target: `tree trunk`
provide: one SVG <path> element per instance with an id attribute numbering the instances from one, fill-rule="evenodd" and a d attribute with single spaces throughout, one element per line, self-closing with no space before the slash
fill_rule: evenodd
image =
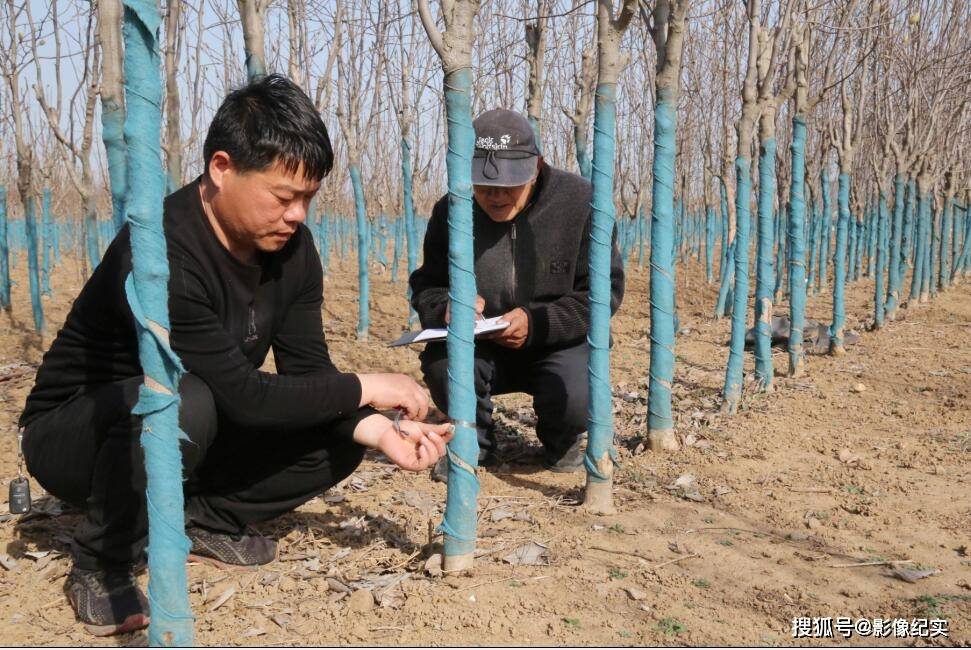
<path id="1" fill-rule="evenodd" d="M 183 185 L 182 168 L 182 153 L 181 122 L 180 118 L 181 106 L 178 82 L 178 51 L 181 40 L 181 26 L 180 13 L 182 0 L 168 0 L 166 20 L 165 77 L 166 117 L 166 167 L 167 193 L 173 192 Z"/>
<path id="2" fill-rule="evenodd" d="M 134 412 L 144 416 L 142 441 L 147 479 L 146 499 L 154 506 L 148 509 L 148 562 L 152 613 L 148 636 L 151 646 L 194 646 L 191 608 L 188 599 L 186 560 L 190 544 L 184 534 L 184 502 L 180 440 L 186 436 L 179 428 L 179 383 L 184 368 L 169 345 L 168 266 L 163 225 L 164 175 L 161 156 L 161 116 L 162 84 L 158 46 L 159 13 L 157 3 L 131 0 L 125 11 L 126 118 L 124 132 L 128 149 L 129 195 L 126 203 L 127 217 L 131 222 L 132 271 L 125 288 L 132 309 L 139 343 L 139 360 L 145 376 Z"/>
<path id="3" fill-rule="evenodd" d="M 237 0 L 242 24 L 244 38 L 245 62 L 248 80 L 252 82 L 267 75 L 264 38 L 264 13 L 266 7 L 263 0 Z"/>
<path id="4" fill-rule="evenodd" d="M 98 14 L 98 34 L 101 51 L 102 67 L 100 88 L 101 104 L 102 137 L 107 154 L 108 170 L 112 203 L 112 218 L 117 231 L 125 224 L 125 200 L 128 192 L 127 153 L 124 136 L 125 113 L 122 64 L 123 54 L 121 29 L 122 11 L 120 0 L 99 0 L 97 4 Z"/>

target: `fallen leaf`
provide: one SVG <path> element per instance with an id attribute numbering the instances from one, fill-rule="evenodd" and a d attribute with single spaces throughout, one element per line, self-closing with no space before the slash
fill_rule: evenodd
<path id="1" fill-rule="evenodd" d="M 351 547 L 343 547 L 336 552 L 330 559 L 330 563 L 333 563 L 350 555 L 351 553 Z"/>
<path id="2" fill-rule="evenodd" d="M 270 616 L 270 620 L 283 629 L 286 629 L 290 622 L 290 617 L 284 614 L 274 614 Z"/>
<path id="3" fill-rule="evenodd" d="M 50 553 L 50 551 L 29 551 L 24 553 L 25 556 L 31 558 L 35 560 L 39 560 L 42 558 L 47 557 Z"/>
<path id="4" fill-rule="evenodd" d="M 250 638 L 266 634 L 266 631 L 261 628 L 251 627 L 242 633 L 242 638 Z"/>
<path id="5" fill-rule="evenodd" d="M 225 589 L 214 599 L 209 611 L 214 611 L 223 605 L 235 595 L 236 591 L 236 585 L 231 585 Z"/>
<path id="6" fill-rule="evenodd" d="M 332 577 L 327 577 L 326 581 L 330 590 L 335 592 L 342 593 L 350 593 L 353 591 L 349 586 L 345 584 L 341 581 L 336 578 Z"/>
<path id="7" fill-rule="evenodd" d="M 915 583 L 922 579 L 923 579 L 941 572 L 937 569 L 922 569 L 900 568 L 893 568 L 889 575 L 909 583 Z"/>
<path id="8" fill-rule="evenodd" d="M 548 547 L 533 541 L 530 541 L 514 550 L 514 551 L 502 559 L 509 564 L 516 565 L 530 566 L 537 565 L 549 565 L 549 551 Z"/>
<path id="9" fill-rule="evenodd" d="M 509 509 L 504 507 L 500 507 L 491 511 L 490 516 L 490 520 L 493 522 L 498 522 L 508 518 L 512 518 L 515 514 Z"/>
<path id="10" fill-rule="evenodd" d="M 18 564 L 16 560 L 10 556 L 4 553 L 0 553 L 0 566 L 9 571 L 12 571 L 16 569 Z"/>

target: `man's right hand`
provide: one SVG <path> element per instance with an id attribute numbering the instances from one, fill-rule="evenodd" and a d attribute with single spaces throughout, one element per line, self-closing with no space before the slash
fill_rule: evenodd
<path id="1" fill-rule="evenodd" d="M 429 400 L 427 393 L 411 378 L 403 374 L 381 373 L 374 374 L 358 374 L 357 376 L 361 384 L 361 399 L 360 406 L 369 405 L 377 409 L 403 409 L 408 419 L 415 420 L 424 420 L 428 412 Z"/>
<path id="2" fill-rule="evenodd" d="M 482 319 L 485 306 L 485 301 L 481 296 L 477 295 L 475 304 L 476 320 Z M 450 309 L 451 301 L 448 301 L 447 304 L 444 318 L 446 325 L 450 323 Z"/>

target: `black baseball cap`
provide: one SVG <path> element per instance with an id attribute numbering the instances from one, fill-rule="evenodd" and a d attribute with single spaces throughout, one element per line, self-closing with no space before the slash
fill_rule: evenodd
<path id="1" fill-rule="evenodd" d="M 493 109 L 478 116 L 473 123 L 476 138 L 474 156 L 472 162 L 472 184 L 477 185 L 511 187 L 526 184 L 536 176 L 537 158 L 540 154 L 532 127 L 524 116 L 514 111 L 503 109 Z"/>

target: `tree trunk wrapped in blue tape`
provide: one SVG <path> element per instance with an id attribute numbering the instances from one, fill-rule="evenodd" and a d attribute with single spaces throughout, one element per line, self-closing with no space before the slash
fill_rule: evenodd
<path id="1" fill-rule="evenodd" d="M 755 340 L 754 344 L 756 385 L 758 390 L 772 390 L 773 370 L 771 345 L 772 333 L 772 302 L 775 285 L 773 264 L 774 222 L 773 205 L 776 189 L 775 166 L 776 142 L 773 137 L 761 138 L 759 164 L 757 263 L 757 272 L 754 316 Z M 768 117 L 763 115 L 762 122 Z"/>
<path id="2" fill-rule="evenodd" d="M 478 481 L 475 475 L 479 451 L 476 433 L 476 398 L 474 380 L 474 343 L 473 336 L 477 290 L 474 271 L 471 161 L 474 148 L 474 136 L 471 113 L 471 68 L 461 68 L 445 74 L 444 82 L 448 130 L 447 168 L 449 189 L 448 198 L 449 283 L 450 315 L 447 331 L 449 417 L 455 425 L 455 437 L 448 447 L 449 465 L 446 510 L 442 528 L 445 535 L 445 557 L 468 557 L 470 562 L 475 548 Z"/>
<path id="3" fill-rule="evenodd" d="M 874 304 L 874 324 L 875 330 L 883 327 L 885 321 L 886 309 L 884 281 L 884 276 L 887 272 L 888 252 L 887 248 L 888 228 L 888 217 L 885 192 L 881 189 L 878 199 L 877 212 L 877 249 L 875 275 Z"/>
<path id="4" fill-rule="evenodd" d="M 788 344 L 789 365 L 788 376 L 793 377 L 800 377 L 805 369 L 805 356 L 803 348 L 803 339 L 807 290 L 806 281 L 806 273 L 805 218 L 806 214 L 805 191 L 805 164 L 806 122 L 801 116 L 795 115 L 792 120 L 790 206 L 788 229 L 789 255 L 790 328 Z"/>
<path id="5" fill-rule="evenodd" d="M 7 199 L 6 189 L 0 186 L 0 309 L 10 310 L 11 306 L 10 289 L 9 247 L 8 240 Z"/>
<path id="6" fill-rule="evenodd" d="M 44 328 L 44 320 L 43 307 L 41 299 L 41 286 L 38 251 L 38 238 L 34 199 L 31 195 L 26 201 L 24 207 L 25 218 L 24 222 L 27 248 L 29 288 L 35 329 L 36 333 L 42 333 Z"/>
<path id="7" fill-rule="evenodd" d="M 41 292 L 43 296 L 51 296 L 52 292 L 50 279 L 52 258 L 53 236 L 53 226 L 51 210 L 51 190 L 45 188 L 42 192 L 41 231 L 41 245 L 42 249 L 41 268 Z"/>
<path id="8" fill-rule="evenodd" d="M 894 197 L 891 230 L 889 259 L 887 300 L 885 306 L 885 317 L 889 320 L 893 320 L 900 302 L 900 293 L 903 282 L 904 264 L 903 256 L 904 204 L 905 178 L 902 172 L 898 172 L 894 177 L 893 185 Z"/>
<path id="9" fill-rule="evenodd" d="M 369 278 L 368 259 L 369 243 L 368 228 L 362 179 L 358 167 L 352 163 L 349 170 L 353 192 L 355 208 L 355 216 L 357 227 L 358 251 L 359 308 L 359 317 L 356 333 L 358 341 L 367 341 L 370 318 L 369 311 Z"/>
<path id="10" fill-rule="evenodd" d="M 850 175 L 845 172 L 840 172 L 838 179 L 838 211 L 834 266 L 834 277 L 832 319 L 832 323 L 829 329 L 830 339 L 830 354 L 839 355 L 846 352 L 843 344 L 845 325 L 845 290 L 847 271 L 847 256 L 848 232 L 850 217 L 849 209 Z"/>
<path id="11" fill-rule="evenodd" d="M 676 153 L 677 100 L 670 89 L 659 88 L 655 111 L 654 130 L 653 183 L 652 188 L 650 302 L 651 311 L 650 330 L 651 346 L 648 403 L 648 429 L 651 446 L 657 449 L 677 449 L 671 403 L 671 394 L 674 378 L 675 348 L 675 272 L 672 251 L 674 228 L 674 209 L 673 205 Z"/>
<path id="12" fill-rule="evenodd" d="M 717 320 L 730 313 L 730 307 L 729 296 L 734 278 L 733 253 L 734 240 L 731 236 L 731 228 L 727 188 L 724 176 L 719 178 L 721 220 L 722 226 L 720 259 L 719 290 L 714 315 Z"/>
<path id="13" fill-rule="evenodd" d="M 148 595 L 152 614 L 148 639 L 153 646 L 193 646 L 193 619 L 188 599 L 185 563 L 190 546 L 184 532 L 184 503 L 180 441 L 186 437 L 179 427 L 179 382 L 184 369 L 169 344 L 168 285 L 169 273 L 163 223 L 164 174 L 160 147 L 162 90 L 158 44 L 160 16 L 155 0 L 125 0 L 125 70 L 126 104 L 125 139 L 128 146 L 128 186 L 131 190 L 124 205 L 131 230 L 132 270 L 124 285 L 136 324 L 140 361 L 145 378 L 133 413 L 143 417 L 141 442 L 144 450 L 147 480 L 149 586 Z"/>

